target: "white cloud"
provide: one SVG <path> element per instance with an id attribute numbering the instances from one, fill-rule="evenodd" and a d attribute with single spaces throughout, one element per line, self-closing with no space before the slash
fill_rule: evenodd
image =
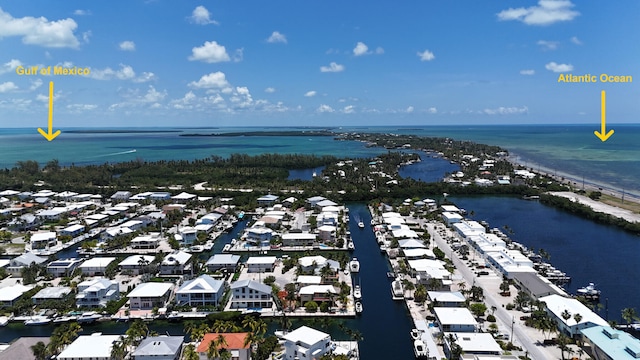
<path id="1" fill-rule="evenodd" d="M 74 113 L 80 113 L 84 111 L 89 111 L 97 109 L 98 106 L 94 104 L 70 104 L 66 106 L 67 110 Z"/>
<path id="2" fill-rule="evenodd" d="M 418 52 L 417 54 L 420 58 L 421 61 L 430 61 L 434 59 L 435 59 L 435 55 L 430 51 L 429 50 L 425 50 L 422 52 Z"/>
<path id="3" fill-rule="evenodd" d="M 209 11 L 203 6 L 198 6 L 193 10 L 192 15 L 190 18 L 192 22 L 196 24 L 203 25 L 212 24 L 219 25 L 219 23 L 211 18 L 211 15 Z"/>
<path id="4" fill-rule="evenodd" d="M 306 92 L 304 96 L 307 97 L 312 97 L 316 95 L 317 93 L 316 91 L 312 90 L 307 92 Z"/>
<path id="5" fill-rule="evenodd" d="M 16 90 L 19 88 L 12 82 L 6 82 L 4 83 L 0 83 L 0 93 L 4 93 Z"/>
<path id="6" fill-rule="evenodd" d="M 574 36 L 570 38 L 571 42 L 577 45 L 581 45 L 583 44 L 581 40 L 576 36 Z"/>
<path id="7" fill-rule="evenodd" d="M 557 73 L 564 72 L 568 72 L 573 71 L 574 67 L 570 64 L 558 64 L 555 62 L 551 62 L 545 65 L 546 69 Z"/>
<path id="8" fill-rule="evenodd" d="M 533 75 L 535 74 L 535 70 L 531 69 L 524 69 L 520 71 L 520 74 L 523 75 Z"/>
<path id="9" fill-rule="evenodd" d="M 119 108 L 129 108 L 142 107 L 154 109 L 163 108 L 163 105 L 159 103 L 167 97 L 167 90 L 159 91 L 150 85 L 146 93 L 140 94 L 139 90 L 129 90 L 124 93 L 124 96 L 126 100 L 120 103 L 113 104 L 109 106 L 109 110 L 113 111 Z"/>
<path id="10" fill-rule="evenodd" d="M 239 62 L 243 60 L 243 48 L 239 48 L 241 49 L 236 49 L 234 53 L 233 60 L 235 62 Z"/>
<path id="11" fill-rule="evenodd" d="M 436 114 L 438 112 L 436 107 L 431 107 L 427 109 L 427 112 L 431 114 Z"/>
<path id="12" fill-rule="evenodd" d="M 541 46 L 543 50 L 556 50 L 558 47 L 560 42 L 554 41 L 539 40 L 537 43 L 537 45 Z"/>
<path id="13" fill-rule="evenodd" d="M 77 16 L 82 16 L 91 15 L 91 11 L 90 10 L 76 9 L 73 14 Z"/>
<path id="14" fill-rule="evenodd" d="M 42 87 L 43 81 L 41 79 L 37 79 L 34 81 L 32 81 L 32 83 L 29 89 L 30 90 L 32 91 L 38 89 L 41 85 Z"/>
<path id="15" fill-rule="evenodd" d="M 74 20 L 70 18 L 54 21 L 50 21 L 43 17 L 36 18 L 32 17 L 13 18 L 9 13 L 5 12 L 0 8 L 0 38 L 14 36 L 22 37 L 22 43 L 30 45 L 35 45 L 53 48 L 78 48 L 80 43 L 74 34 L 78 24 Z"/>
<path id="16" fill-rule="evenodd" d="M 11 60 L 4 64 L 0 68 L 0 74 L 6 73 L 14 71 L 18 66 L 22 66 L 24 64 L 19 60 L 15 59 L 11 59 Z"/>
<path id="17" fill-rule="evenodd" d="M 141 83 L 150 81 L 156 78 L 154 74 L 150 72 L 143 72 L 142 76 L 136 77 L 135 71 L 130 65 L 120 64 L 120 69 L 114 71 L 112 68 L 108 67 L 104 69 L 91 69 L 90 77 L 97 80 L 110 80 L 114 79 L 125 80 L 131 80 L 135 82 Z"/>
<path id="18" fill-rule="evenodd" d="M 346 114 L 350 114 L 355 113 L 355 109 L 353 105 L 347 105 L 349 106 L 345 106 L 342 110 L 342 112 Z"/>
<path id="19" fill-rule="evenodd" d="M 384 54 L 384 49 L 381 47 L 377 47 L 375 51 L 375 53 L 379 55 Z"/>
<path id="20" fill-rule="evenodd" d="M 497 14 L 499 20 L 504 21 L 508 21 L 513 20 L 520 21 L 528 25 L 537 25 L 541 26 L 550 25 L 557 22 L 565 21 L 569 21 L 581 14 L 571 9 L 575 6 L 568 0 L 539 0 L 538 5 L 526 8 L 522 7 L 518 8 L 511 8 L 504 10 Z"/>
<path id="21" fill-rule="evenodd" d="M 196 47 L 192 48 L 192 54 L 189 58 L 189 60 L 194 61 L 202 61 L 208 63 L 212 63 L 225 62 L 230 61 L 230 58 L 226 51 L 225 47 L 219 44 L 215 41 L 206 41 L 202 47 Z"/>
<path id="22" fill-rule="evenodd" d="M 287 43 L 287 39 L 285 35 L 277 31 L 274 31 L 267 40 L 267 42 L 272 43 Z"/>
<path id="23" fill-rule="evenodd" d="M 276 89 L 272 87 L 269 87 L 264 90 L 267 93 L 273 93 L 277 90 Z"/>
<path id="24" fill-rule="evenodd" d="M 92 31 L 88 30 L 90 31 L 83 32 L 82 35 L 83 41 L 88 44 L 90 42 L 90 38 L 92 35 Z"/>
<path id="25" fill-rule="evenodd" d="M 319 106 L 316 111 L 320 113 L 327 113 L 325 112 L 331 113 L 335 111 L 332 107 L 331 107 L 327 105 L 323 104 Z"/>
<path id="26" fill-rule="evenodd" d="M 153 72 L 143 72 L 142 75 L 133 79 L 133 82 L 139 83 L 143 83 L 151 81 L 156 79 L 157 78 Z"/>
<path id="27" fill-rule="evenodd" d="M 165 90 L 162 92 L 157 91 L 154 87 L 150 85 L 148 90 L 146 94 L 142 97 L 142 101 L 148 103 L 155 103 L 164 99 L 167 95 L 167 91 Z"/>
<path id="28" fill-rule="evenodd" d="M 321 66 L 320 69 L 321 72 L 340 72 L 344 71 L 345 68 L 344 65 L 337 64 L 336 62 L 332 62 L 328 65 L 330 66 Z"/>
<path id="29" fill-rule="evenodd" d="M 368 54 L 368 46 L 362 42 L 358 42 L 353 50 L 353 55 L 356 56 L 360 56 Z"/>
<path id="30" fill-rule="evenodd" d="M 201 77 L 198 82 L 190 82 L 188 86 L 201 89 L 221 89 L 228 88 L 229 84 L 224 73 L 219 71 L 217 72 L 208 74 Z"/>
<path id="31" fill-rule="evenodd" d="M 521 107 L 500 107 L 493 109 L 485 109 L 482 111 L 484 114 L 491 115 L 511 115 L 524 114 L 528 112 L 528 108 L 525 106 Z"/>
<path id="32" fill-rule="evenodd" d="M 124 41 L 119 44 L 119 49 L 123 51 L 135 51 L 136 47 L 135 43 L 132 41 L 126 40 L 128 41 Z"/>
<path id="33" fill-rule="evenodd" d="M 405 112 L 409 113 L 413 113 L 414 111 L 414 107 L 412 106 L 408 106 L 405 111 Z"/>

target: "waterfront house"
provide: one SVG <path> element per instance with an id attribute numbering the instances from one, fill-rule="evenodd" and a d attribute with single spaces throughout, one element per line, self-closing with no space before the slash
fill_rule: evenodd
<path id="1" fill-rule="evenodd" d="M 55 207 L 53 208 L 36 212 L 36 216 L 40 218 L 45 221 L 56 221 L 60 220 L 61 217 L 68 212 L 68 209 L 64 207 Z"/>
<path id="2" fill-rule="evenodd" d="M 296 282 L 300 288 L 303 287 L 310 285 L 321 285 L 322 283 L 322 277 L 320 276 L 304 275 L 299 275 L 296 280 Z"/>
<path id="3" fill-rule="evenodd" d="M 185 271 L 190 271 L 192 266 L 191 262 L 192 258 L 192 255 L 183 251 L 177 250 L 165 256 L 160 265 L 160 275 L 181 275 L 185 273 Z"/>
<path id="4" fill-rule="evenodd" d="M 273 230 L 269 228 L 262 226 L 257 226 L 257 222 L 254 226 L 246 230 L 246 241 L 253 244 L 260 246 L 269 246 L 273 235 Z"/>
<path id="5" fill-rule="evenodd" d="M 441 208 L 443 212 L 457 213 L 461 213 L 461 210 L 457 207 L 454 205 L 441 205 Z"/>
<path id="6" fill-rule="evenodd" d="M 306 199 L 306 203 L 312 208 L 315 208 L 318 203 L 322 201 L 326 200 L 326 198 L 321 196 L 316 196 Z"/>
<path id="7" fill-rule="evenodd" d="M 316 208 L 323 209 L 326 207 L 334 207 L 338 205 L 338 204 L 330 200 L 326 199 L 323 200 L 319 201 L 315 204 L 315 206 Z"/>
<path id="8" fill-rule="evenodd" d="M 284 342 L 285 354 L 284 359 L 288 360 L 307 359 L 318 359 L 331 351 L 331 338 L 329 334 L 320 331 L 306 326 L 302 326 L 297 329 L 290 332 L 283 336 Z"/>
<path id="9" fill-rule="evenodd" d="M 110 360 L 112 348 L 115 342 L 120 341 L 121 335 L 103 335 L 100 333 L 95 333 L 91 335 L 82 335 L 70 344 L 58 355 L 56 359 L 61 360 Z"/>
<path id="10" fill-rule="evenodd" d="M 419 259 L 415 260 L 408 260 L 407 262 L 412 271 L 412 276 L 415 276 L 418 283 L 425 285 L 429 285 L 430 279 L 436 279 L 442 287 L 442 290 L 448 290 L 452 284 L 451 274 L 440 261 L 428 259 Z"/>
<path id="11" fill-rule="evenodd" d="M 74 238 L 82 234 L 85 230 L 85 226 L 80 224 L 74 224 L 76 225 L 71 225 L 61 230 L 60 233 L 61 236 L 71 236 L 69 237 Z"/>
<path id="12" fill-rule="evenodd" d="M 51 287 L 46 287 L 42 289 L 37 293 L 31 297 L 34 305 L 40 305 L 48 301 L 60 301 L 65 299 L 65 297 L 71 293 L 71 288 L 63 286 L 55 286 Z"/>
<path id="13" fill-rule="evenodd" d="M 86 307 L 91 308 L 104 308 L 109 301 L 117 301 L 120 297 L 119 286 L 118 282 L 104 278 L 95 278 L 93 279 L 85 280 L 77 285 L 76 305 L 80 308 Z"/>
<path id="14" fill-rule="evenodd" d="M 442 332 L 475 332 L 478 325 L 472 313 L 467 308 L 453 307 L 455 308 L 445 307 L 434 307 L 433 311 L 436 317 L 437 322 Z"/>
<path id="15" fill-rule="evenodd" d="M 631 360 L 640 358 L 640 341 L 625 331 L 614 329 L 609 326 L 596 326 L 581 330 L 582 335 L 584 342 L 590 346 L 592 358 L 599 360 L 608 360 L 612 359 L 621 360 L 627 359 Z"/>
<path id="16" fill-rule="evenodd" d="M 194 243 L 197 239 L 197 231 L 198 230 L 193 227 L 187 226 L 189 227 L 183 227 L 178 230 L 178 234 L 176 236 L 176 240 L 178 240 L 181 244 L 186 245 L 190 245 Z"/>
<path id="17" fill-rule="evenodd" d="M 8 225 L 9 229 L 13 231 L 19 232 L 23 231 L 34 230 L 38 228 L 42 223 L 42 219 L 32 214 L 28 213 L 20 216 L 11 220 Z"/>
<path id="18" fill-rule="evenodd" d="M 117 259 L 114 257 L 98 257 L 85 260 L 79 267 L 82 273 L 86 276 L 99 276 L 104 275 L 106 270 L 109 265 Z"/>
<path id="19" fill-rule="evenodd" d="M 140 235 L 131 240 L 131 247 L 134 249 L 156 249 L 158 246 L 160 241 L 159 237 L 151 235 Z"/>
<path id="20" fill-rule="evenodd" d="M 404 249 L 402 250 L 404 257 L 408 260 L 423 259 L 421 258 L 430 259 L 436 259 L 435 255 L 431 249 L 421 248 L 412 248 L 408 249 Z"/>
<path id="21" fill-rule="evenodd" d="M 0 307 L 9 307 L 13 306 L 18 299 L 25 293 L 34 288 L 34 285 L 29 285 L 15 284 L 15 285 L 4 287 L 0 289 Z"/>
<path id="22" fill-rule="evenodd" d="M 465 307 L 466 303 L 466 299 L 464 295 L 460 292 L 451 292 L 431 291 L 427 292 L 429 298 L 435 307 Z"/>
<path id="23" fill-rule="evenodd" d="M 270 273 L 274 271 L 276 265 L 277 259 L 275 256 L 258 256 L 260 257 L 252 256 L 254 257 L 249 257 L 246 263 L 248 273 Z"/>
<path id="24" fill-rule="evenodd" d="M 38 256 L 31 252 L 27 252 L 17 257 L 12 259 L 11 259 L 8 267 L 7 268 L 7 272 L 13 276 L 20 277 L 22 268 L 27 267 L 32 265 L 30 264 L 43 264 L 47 259 Z"/>
<path id="25" fill-rule="evenodd" d="M 269 194 L 270 195 L 265 195 L 258 198 L 257 201 L 259 206 L 270 206 L 272 205 L 278 200 L 278 196 Z"/>
<path id="26" fill-rule="evenodd" d="M 131 192 L 127 191 L 118 191 L 115 193 L 110 197 L 111 201 L 116 202 L 121 202 L 128 201 L 131 196 L 132 196 Z"/>
<path id="27" fill-rule="evenodd" d="M 174 201 L 178 203 L 186 203 L 190 201 L 195 200 L 197 199 L 197 195 L 192 194 L 184 192 L 181 193 L 170 198 Z"/>
<path id="28" fill-rule="evenodd" d="M 231 309 L 262 309 L 266 308 L 269 309 L 273 306 L 272 293 L 272 288 L 269 286 L 253 280 L 246 279 L 237 281 L 231 284 L 232 297 L 231 300 Z"/>
<path id="29" fill-rule="evenodd" d="M 491 355 L 500 355 L 502 351 L 501 347 L 490 333 L 451 332 L 453 333 L 445 333 L 443 338 L 444 344 L 444 351 L 445 355 L 449 356 L 451 352 L 451 345 L 450 340 L 452 336 L 456 344 L 462 348 L 462 353 L 466 355 L 465 359 L 484 359 L 484 356 Z"/>
<path id="30" fill-rule="evenodd" d="M 302 304 L 303 304 L 309 301 L 314 301 L 318 303 L 323 302 L 333 302 L 334 297 L 337 297 L 338 293 L 333 285 L 309 285 L 300 288 L 299 293 L 300 298 Z"/>
<path id="31" fill-rule="evenodd" d="M 290 246 L 294 247 L 299 246 L 312 246 L 316 241 L 317 235 L 310 233 L 297 232 L 295 233 L 286 233 L 281 235 L 282 245 L 285 246 Z"/>
<path id="32" fill-rule="evenodd" d="M 142 340 L 136 349 L 132 352 L 132 360 L 178 360 L 180 355 L 184 338 L 183 336 L 151 336 Z"/>
<path id="33" fill-rule="evenodd" d="M 226 282 L 222 280 L 217 280 L 208 275 L 202 275 L 194 279 L 186 282 L 176 291 L 176 299 L 179 305 L 187 304 L 190 306 L 217 306 L 222 298 L 225 290 L 226 290 Z"/>
<path id="34" fill-rule="evenodd" d="M 335 240 L 336 234 L 336 226 L 324 225 L 317 228 L 318 232 L 318 236 L 320 240 L 327 241 L 331 241 Z"/>
<path id="35" fill-rule="evenodd" d="M 149 264 L 155 260 L 154 256 L 146 255 L 131 255 L 119 263 L 119 268 L 120 266 L 121 271 L 130 271 L 134 275 L 140 274 L 148 268 Z"/>
<path id="36" fill-rule="evenodd" d="M 427 247 L 424 243 L 424 242 L 419 240 L 413 239 L 404 239 L 398 241 L 399 247 L 404 250 L 405 249 L 426 249 Z"/>
<path id="37" fill-rule="evenodd" d="M 231 356 L 230 359 L 237 360 L 251 360 L 251 342 L 247 341 L 248 333 L 206 333 L 202 340 L 197 346 L 196 351 L 199 355 L 199 359 L 204 360 L 209 360 L 207 353 L 211 342 L 217 341 L 219 337 L 224 338 L 224 341 L 220 343 L 217 347 L 219 351 L 224 351 L 229 352 Z"/>
<path id="38" fill-rule="evenodd" d="M 103 241 L 107 241 L 122 236 L 128 235 L 133 233 L 134 231 L 130 229 L 125 227 L 117 226 L 118 227 L 113 227 L 106 229 L 103 233 L 102 231 L 101 237 Z"/>
<path id="39" fill-rule="evenodd" d="M 528 272 L 535 273 L 535 269 L 533 267 L 533 261 L 519 251 L 499 248 L 494 251 L 487 251 L 485 254 L 486 262 L 503 274 L 506 278 L 511 279 L 515 276 L 516 273 L 523 272 Z"/>
<path id="40" fill-rule="evenodd" d="M 543 297 L 556 294 L 557 295 L 565 295 L 565 292 L 547 279 L 534 272 L 515 272 L 512 280 L 525 292 L 534 299 L 539 299 Z"/>
<path id="41" fill-rule="evenodd" d="M 234 272 L 237 268 L 240 257 L 239 255 L 229 254 L 215 254 L 209 258 L 205 265 L 210 272 L 225 271 Z"/>
<path id="42" fill-rule="evenodd" d="M 41 249 L 46 249 L 57 244 L 57 236 L 55 232 L 44 232 L 32 234 L 30 242 L 32 250 Z"/>
<path id="43" fill-rule="evenodd" d="M 581 330 L 596 326 L 609 326 L 608 322 L 603 319 L 582 303 L 576 299 L 564 297 L 559 295 L 550 295 L 538 299 L 545 303 L 545 310 L 552 320 L 556 322 L 559 331 L 570 337 L 576 337 L 581 335 Z M 580 323 L 576 322 L 575 314 L 581 314 Z M 562 314 L 569 314 L 569 318 L 565 319 Z"/>
<path id="44" fill-rule="evenodd" d="M 39 342 L 42 342 L 45 346 L 49 344 L 51 338 L 42 336 L 43 337 L 26 337 L 24 336 L 19 338 L 6 347 L 5 344 L 5 349 L 0 352 L 0 360 L 10 360 L 33 359 L 34 357 L 33 352 L 31 347 L 35 345 Z"/>
<path id="45" fill-rule="evenodd" d="M 85 259 L 72 258 L 63 259 L 57 260 L 50 262 L 47 266 L 47 272 L 51 274 L 55 277 L 60 277 L 71 276 L 75 270 Z"/>
<path id="46" fill-rule="evenodd" d="M 210 213 L 203 216 L 199 219 L 198 219 L 196 223 L 197 225 L 204 224 L 216 225 L 219 221 L 222 218 L 223 214 L 217 213 Z"/>
<path id="47" fill-rule="evenodd" d="M 167 303 L 171 295 L 173 284 L 169 283 L 160 283 L 150 282 L 148 283 L 143 283 L 139 285 L 127 295 L 130 302 L 130 307 L 132 310 L 147 309 L 151 309 L 155 307 L 160 308 L 164 307 Z"/>
<path id="48" fill-rule="evenodd" d="M 441 215 L 443 220 L 446 224 L 446 225 L 450 226 L 463 220 L 463 216 L 457 213 L 449 212 L 444 211 Z"/>

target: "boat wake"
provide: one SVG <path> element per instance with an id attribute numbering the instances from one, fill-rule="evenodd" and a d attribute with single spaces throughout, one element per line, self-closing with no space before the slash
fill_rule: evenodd
<path id="1" fill-rule="evenodd" d="M 120 152 L 111 153 L 102 155 L 92 156 L 95 157 L 105 157 L 121 155 L 127 154 L 134 153 L 138 150 L 134 149 L 131 149 L 133 150 L 129 150 Z"/>

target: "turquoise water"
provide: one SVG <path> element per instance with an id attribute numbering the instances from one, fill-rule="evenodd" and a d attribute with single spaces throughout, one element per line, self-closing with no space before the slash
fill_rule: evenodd
<path id="1" fill-rule="evenodd" d="M 166 159 L 189 159 L 204 158 L 212 155 L 225 156 L 235 153 L 259 154 L 264 153 L 294 153 L 328 155 L 343 157 L 367 157 L 382 153 L 385 149 L 367 148 L 363 143 L 336 141 L 331 137 L 311 136 L 184 137 L 179 136 L 180 132 L 132 133 L 70 133 L 68 129 L 62 129 L 62 134 L 52 142 L 47 142 L 33 129 L 0 129 L 0 168 L 13 167 L 17 161 L 35 160 L 43 164 L 57 158 L 62 165 L 74 164 L 78 165 L 125 161 L 140 159 L 150 161 Z M 640 125 L 610 125 L 616 132 L 607 142 L 602 142 L 593 135 L 596 125 L 484 125 L 478 126 L 379 127 L 329 128 L 334 131 L 365 132 L 385 132 L 428 136 L 449 137 L 460 140 L 467 140 L 501 146 L 509 150 L 519 162 L 535 169 L 547 170 L 558 175 L 573 177 L 579 181 L 583 178 L 615 189 L 640 193 L 640 143 Z M 271 130 L 308 130 L 308 128 L 232 128 L 198 129 L 146 128 L 133 130 L 173 130 L 185 133 L 214 133 Z"/>

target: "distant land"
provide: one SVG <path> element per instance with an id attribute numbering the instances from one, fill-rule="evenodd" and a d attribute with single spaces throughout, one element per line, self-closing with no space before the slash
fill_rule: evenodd
<path id="1" fill-rule="evenodd" d="M 178 136 L 195 137 L 229 137 L 252 136 L 334 136 L 337 134 L 328 130 L 311 130 L 309 131 L 261 131 L 239 132 L 220 133 L 202 134 L 193 133 L 185 134 L 181 134 Z"/>
<path id="2" fill-rule="evenodd" d="M 183 130 L 138 130 L 116 129 L 88 129 L 84 130 L 71 130 L 65 131 L 66 133 L 87 134 L 125 134 L 146 133 L 174 133 L 183 132 Z"/>

